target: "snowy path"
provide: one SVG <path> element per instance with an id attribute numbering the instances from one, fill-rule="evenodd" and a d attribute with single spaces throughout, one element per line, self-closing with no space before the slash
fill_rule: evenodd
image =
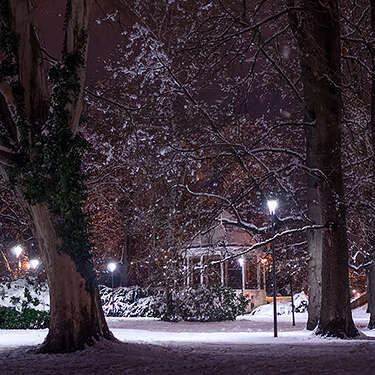
<path id="1" fill-rule="evenodd" d="M 303 330 L 305 316 L 298 314 L 297 327 L 292 327 L 288 316 L 279 317 L 280 336 L 276 339 L 272 336 L 272 320 L 268 317 L 260 317 L 230 322 L 208 323 L 167 323 L 149 319 L 108 319 L 110 327 L 117 338 L 125 343 L 109 343 L 103 342 L 82 352 L 62 355 L 36 355 L 27 349 L 42 342 L 47 330 L 23 331 L 0 330 L 0 374 L 28 374 L 32 375 L 63 374 L 81 375 L 108 374 L 148 374 L 155 375 L 168 374 L 227 375 L 274 374 L 335 374 L 339 375 L 352 374 L 365 375 L 375 374 L 375 332 L 363 331 L 371 337 L 354 340 L 342 341 L 316 338 L 310 332 Z M 355 318 L 357 324 L 363 327 L 368 316 L 359 313 Z"/>

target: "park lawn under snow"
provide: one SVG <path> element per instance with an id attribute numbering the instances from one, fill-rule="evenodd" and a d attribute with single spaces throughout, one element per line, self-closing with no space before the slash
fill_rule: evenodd
<path id="1" fill-rule="evenodd" d="M 279 338 L 273 338 L 272 304 L 263 307 L 257 314 L 241 316 L 235 321 L 204 323 L 181 322 L 175 323 L 162 322 L 156 319 L 124 318 L 108 318 L 109 325 L 116 338 L 124 343 L 101 342 L 91 348 L 71 354 L 47 355 L 34 354 L 29 347 L 41 344 L 48 330 L 0 330 L 0 374 L 98 374 L 200 374 L 334 374 L 375 374 L 373 363 L 375 356 L 375 332 L 364 329 L 365 336 L 355 340 L 322 339 L 305 330 L 306 313 L 296 314 L 296 327 L 291 326 L 291 314 L 286 313 L 278 316 L 279 326 Z M 358 326 L 364 328 L 368 320 L 368 315 L 362 307 L 352 313 Z"/>

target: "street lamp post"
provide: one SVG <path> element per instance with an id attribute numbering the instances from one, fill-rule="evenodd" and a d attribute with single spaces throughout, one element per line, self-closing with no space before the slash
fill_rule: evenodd
<path id="1" fill-rule="evenodd" d="M 277 309 L 276 286 L 276 264 L 275 253 L 274 242 L 273 240 L 271 244 L 272 254 L 272 270 L 273 292 L 273 310 L 274 332 L 274 337 L 278 337 L 277 320 Z M 267 203 L 269 210 L 269 211 L 271 218 L 271 236 L 274 237 L 275 233 L 275 216 L 277 205 L 277 201 L 275 200 L 268 200 Z"/>
<path id="2" fill-rule="evenodd" d="M 294 299 L 293 286 L 292 282 L 292 278 L 290 278 L 290 285 L 291 295 L 292 311 L 292 325 L 295 326 L 295 312 Z"/>
<path id="3" fill-rule="evenodd" d="M 113 262 L 110 262 L 107 266 L 108 271 L 111 273 L 111 280 L 112 290 L 114 289 L 114 272 L 116 269 L 117 268 L 117 264 Z M 113 290 L 112 293 L 112 311 L 114 317 L 114 295 Z"/>

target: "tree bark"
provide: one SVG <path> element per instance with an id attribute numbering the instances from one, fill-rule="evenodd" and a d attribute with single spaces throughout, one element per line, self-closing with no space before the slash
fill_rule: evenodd
<path id="1" fill-rule="evenodd" d="M 367 270 L 366 277 L 367 275 L 367 291 L 368 309 L 369 314 L 370 312 L 370 317 L 368 325 L 369 330 L 370 329 L 374 329 L 375 327 L 375 264 L 373 263 Z"/>
<path id="2" fill-rule="evenodd" d="M 317 169 L 310 172 L 316 177 L 313 196 L 316 201 L 309 204 L 313 219 L 320 218 L 320 224 L 326 224 L 326 230 L 321 232 L 322 250 L 322 273 L 321 304 L 317 334 L 344 338 L 359 335 L 351 316 L 349 295 L 348 256 L 343 183 L 341 163 L 341 117 L 342 105 L 340 89 L 341 81 L 341 65 L 339 17 L 337 0 L 318 1 L 312 0 L 303 0 L 303 15 L 299 17 L 296 12 L 291 10 L 289 14 L 290 23 L 299 45 L 303 88 L 304 86 L 305 116 L 311 120 L 312 130 L 307 132 L 308 142 L 312 146 L 307 148 L 308 155 L 307 159 L 313 159 Z M 312 209 L 316 203 L 319 207 L 315 213 Z M 292 7 L 294 2 L 288 0 L 288 5 Z"/>
<path id="3" fill-rule="evenodd" d="M 69 196 L 70 192 L 66 184 L 79 176 L 79 163 L 69 164 L 64 175 L 55 174 L 46 165 L 39 165 L 48 176 L 40 175 L 41 179 L 36 179 L 36 185 L 49 184 L 48 199 L 45 195 L 33 200 L 26 196 L 25 178 L 35 173 L 30 167 L 37 159 L 45 163 L 51 162 L 57 154 L 42 154 L 54 150 L 55 144 L 49 145 L 47 135 L 51 134 L 59 126 L 65 141 L 61 143 L 59 152 L 70 154 L 75 148 L 75 134 L 82 108 L 82 89 L 84 85 L 88 18 L 91 0 L 67 0 L 67 9 L 65 25 L 65 39 L 63 67 L 72 64 L 68 60 L 75 51 L 83 52 L 82 63 L 77 64 L 73 75 L 78 77 L 74 87 L 79 90 L 68 89 L 73 85 L 64 81 L 64 75 L 61 84 L 70 100 L 64 108 L 59 108 L 59 119 L 68 120 L 62 124 L 54 124 L 53 111 L 57 108 L 55 103 L 50 103 L 47 81 L 47 74 L 43 62 L 38 38 L 33 25 L 31 16 L 32 8 L 30 0 L 5 0 L 0 5 L 0 27 L 6 43 L 1 44 L 2 52 L 0 83 L 0 113 L 7 121 L 0 124 L 5 135 L 0 140 L 11 146 L 16 157 L 14 164 L 7 165 L 0 156 L 0 170 L 10 180 L 16 176 L 15 187 L 20 203 L 30 215 L 33 225 L 33 231 L 38 244 L 48 280 L 50 292 L 50 327 L 48 335 L 39 351 L 56 353 L 71 352 L 92 344 L 101 338 L 114 339 L 106 323 L 102 309 L 91 256 L 87 247 L 79 254 L 74 254 L 68 247 L 61 230 L 67 217 L 63 210 L 53 207 L 51 200 L 63 194 L 64 199 L 68 197 L 71 201 L 62 201 L 76 214 L 81 214 L 82 193 L 76 185 L 73 198 Z M 82 236 L 86 239 L 87 232 L 83 229 Z M 55 160 L 65 162 L 68 158 Z M 84 228 L 85 224 L 76 222 Z M 48 117 L 51 104 L 52 112 Z"/>
<path id="4" fill-rule="evenodd" d="M 125 235 L 125 239 L 121 257 L 119 264 L 120 282 L 120 286 L 123 287 L 127 287 L 129 282 L 128 272 L 129 270 L 129 260 L 130 246 L 131 238 L 130 234 L 126 231 Z"/>
<path id="5" fill-rule="evenodd" d="M 322 270 L 322 240 L 321 231 L 316 231 L 308 233 L 308 249 L 310 256 L 308 268 L 308 273 L 307 277 L 309 302 L 308 307 L 308 318 L 306 328 L 309 330 L 314 330 L 318 325 L 321 306 Z"/>
<path id="6" fill-rule="evenodd" d="M 307 235 L 309 257 L 308 273 L 307 277 L 309 302 L 308 307 L 308 313 L 307 330 L 314 330 L 318 324 L 321 306 L 322 270 L 322 231 L 310 231 Z M 319 177 L 309 173 L 307 184 L 307 199 L 308 215 L 313 224 L 319 224 L 323 222 L 320 202 Z M 307 157 L 306 164 L 311 169 L 318 169 L 316 152 L 317 148 L 317 135 L 314 127 L 305 128 L 306 144 L 306 153 Z M 312 114 L 306 113 L 305 118 L 305 122 L 313 122 Z"/>
<path id="7" fill-rule="evenodd" d="M 123 227 L 124 227 L 124 236 L 123 241 L 124 243 L 119 264 L 120 280 L 120 286 L 125 287 L 129 286 L 129 275 L 130 259 L 132 251 L 132 231 L 133 229 L 131 224 L 134 213 L 133 193 L 130 193 L 129 197 L 122 199 L 119 204 Z"/>
<path id="8" fill-rule="evenodd" d="M 60 250 L 62 241 L 57 234 L 55 228 L 57 219 L 43 203 L 29 206 L 35 228 L 35 234 L 42 257 L 47 276 L 50 293 L 50 325 L 48 335 L 40 349 L 41 352 L 55 353 L 68 352 L 83 349 L 85 345 L 91 345 L 102 337 L 109 339 L 113 338 L 108 328 L 101 305 L 99 294 L 91 262 L 86 263 L 87 272 L 85 276 L 78 271 L 75 263 L 70 256 Z M 86 277 L 91 274 L 91 279 Z"/>
<path id="9" fill-rule="evenodd" d="M 375 151 L 375 0 L 370 0 L 371 14 L 371 35 L 369 45 L 370 46 L 369 51 L 372 59 L 371 91 L 371 138 L 373 155 Z M 370 314 L 370 319 L 368 325 L 369 329 L 375 329 L 375 265 L 373 262 L 367 270 L 367 284 L 368 306 L 368 311 Z M 375 262 L 374 240 L 373 236 L 374 228 L 371 228 L 370 233 L 370 254 Z M 373 175 L 375 172 L 375 157 L 373 156 L 372 167 Z M 373 198 L 375 198 L 375 190 L 373 187 L 372 194 Z"/>

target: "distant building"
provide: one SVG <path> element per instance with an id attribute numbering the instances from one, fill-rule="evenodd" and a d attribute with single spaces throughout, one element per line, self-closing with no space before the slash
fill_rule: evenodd
<path id="1" fill-rule="evenodd" d="M 249 311 L 258 306 L 266 303 L 265 263 L 264 252 L 260 249 L 247 254 L 237 256 L 229 260 L 225 260 L 227 257 L 240 254 L 253 244 L 254 242 L 249 232 L 237 227 L 221 224 L 219 219 L 219 224 L 194 238 L 190 244 L 185 249 L 185 258 L 187 270 L 186 283 L 192 286 L 221 284 L 232 288 L 245 295 L 249 300 Z M 231 218 L 229 214 L 224 212 L 221 217 Z M 205 268 L 210 262 L 215 262 Z"/>

